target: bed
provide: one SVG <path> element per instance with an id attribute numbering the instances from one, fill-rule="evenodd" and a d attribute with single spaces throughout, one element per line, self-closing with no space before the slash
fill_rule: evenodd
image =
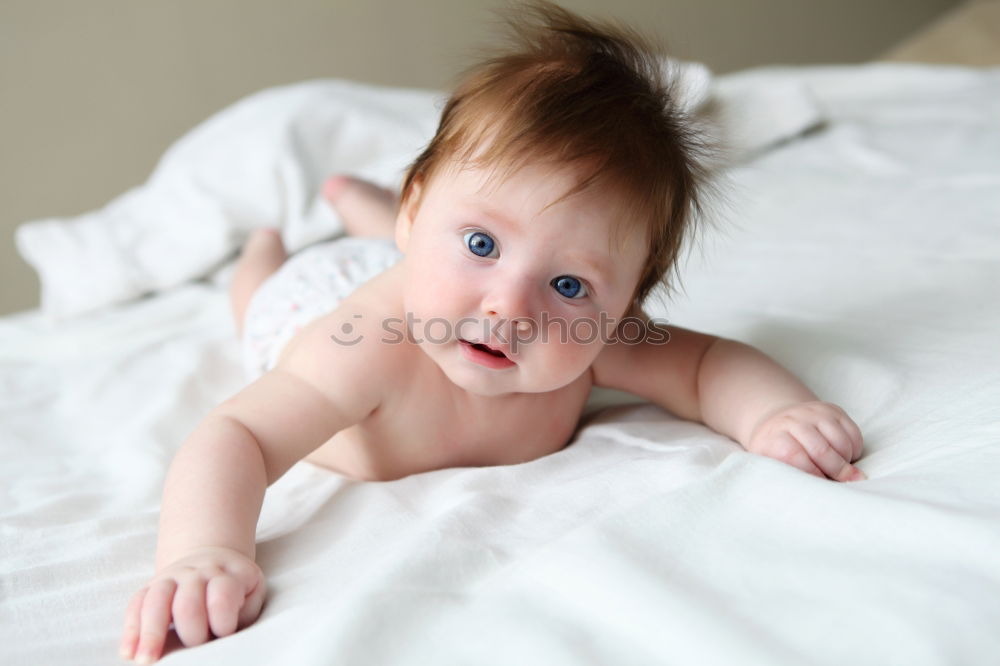
<path id="1" fill-rule="evenodd" d="M 864 430 L 863 481 L 841 485 L 749 453 L 721 435 L 623 395 L 596 395 L 572 445 L 543 459 L 512 466 L 439 470 L 389 482 L 356 482 L 302 462 L 269 489 L 258 527 L 258 559 L 268 577 L 270 592 L 260 620 L 236 635 L 184 650 L 174 640 L 163 664 L 685 664 L 976 664 L 1000 661 L 1000 83 L 1000 68 L 873 64 L 849 66 L 756 69 L 708 79 L 703 71 L 689 92 L 733 148 L 717 166 L 723 194 L 682 268 L 684 292 L 649 309 L 654 317 L 753 344 L 790 368 L 823 398 L 842 405 Z M 18 247 L 42 278 L 40 308 L 0 318 L 0 664 L 28 666 L 114 664 L 125 604 L 152 572 L 161 484 L 173 453 L 205 412 L 242 386 L 239 351 L 225 296 L 234 250 L 253 227 L 279 222 L 293 251 L 338 234 L 339 222 L 317 195 L 322 176 L 345 169 L 386 185 L 398 184 L 402 168 L 432 134 L 443 97 L 435 91 L 386 88 L 324 79 L 264 90 L 207 120 L 169 149 L 148 182 L 85 216 L 34 221 L 18 230 Z"/>

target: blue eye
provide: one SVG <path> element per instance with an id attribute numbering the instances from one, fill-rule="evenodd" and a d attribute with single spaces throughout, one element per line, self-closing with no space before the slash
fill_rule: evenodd
<path id="1" fill-rule="evenodd" d="M 587 295 L 586 287 L 578 279 L 571 276 L 560 276 L 553 279 L 550 283 L 559 293 L 565 297 L 573 299 L 580 298 Z"/>
<path id="2" fill-rule="evenodd" d="M 467 247 L 475 254 L 481 257 L 487 257 L 491 256 L 495 248 L 495 244 L 492 238 L 488 235 L 482 232 L 472 232 L 465 234 L 464 239 Z"/>

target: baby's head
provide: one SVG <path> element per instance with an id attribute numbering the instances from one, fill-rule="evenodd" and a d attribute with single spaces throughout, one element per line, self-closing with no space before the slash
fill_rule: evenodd
<path id="1" fill-rule="evenodd" d="M 647 250 L 633 296 L 639 305 L 660 282 L 668 288 L 684 239 L 690 234 L 705 177 L 702 161 L 704 147 L 677 101 L 676 81 L 667 79 L 663 59 L 646 38 L 624 26 L 589 22 L 547 2 L 534 2 L 506 19 L 513 45 L 487 54 L 491 57 L 465 71 L 443 110 L 438 130 L 428 146 L 407 169 L 402 189 L 402 203 L 419 196 L 415 184 L 430 185 L 439 174 L 455 167 L 489 169 L 491 180 L 504 179 L 524 164 L 543 163 L 568 167 L 577 174 L 576 184 L 563 198 L 587 191 L 598 193 L 619 212 L 611 222 L 616 240 L 631 233 L 640 235 Z"/>
<path id="2" fill-rule="evenodd" d="M 406 172 L 397 224 L 397 242 L 406 255 L 407 285 L 404 300 L 407 311 L 426 321 L 435 317 L 449 323 L 458 342 L 485 344 L 516 362 L 517 376 L 508 387 L 491 376 L 488 387 L 456 364 L 447 344 L 423 346 L 456 383 L 492 392 L 504 390 L 551 391 L 578 376 L 596 357 L 602 341 L 584 340 L 564 323 L 560 338 L 533 342 L 515 350 L 501 338 L 525 340 L 515 332 L 519 321 L 552 334 L 557 328 L 542 321 L 583 322 L 620 318 L 640 303 L 673 268 L 697 207 L 702 175 L 698 140 L 677 105 L 672 85 L 662 80 L 663 62 L 642 37 L 625 27 L 593 24 L 548 3 L 535 2 L 508 21 L 516 44 L 466 71 L 444 109 L 436 135 Z M 506 322 L 506 328 L 481 328 L 489 322 Z M 432 331 L 415 332 L 430 340 Z"/>

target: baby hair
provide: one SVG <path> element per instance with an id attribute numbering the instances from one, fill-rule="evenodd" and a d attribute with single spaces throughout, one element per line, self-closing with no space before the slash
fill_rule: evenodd
<path id="1" fill-rule="evenodd" d="M 644 233 L 649 250 L 632 298 L 637 305 L 672 272 L 676 273 L 678 256 L 701 211 L 701 193 L 708 176 L 704 161 L 708 149 L 694 123 L 680 108 L 676 79 L 671 76 L 666 60 L 646 37 L 621 23 L 589 21 L 547 1 L 511 4 L 500 15 L 509 39 L 499 47 L 483 50 L 478 63 L 460 73 L 456 87 L 446 103 L 434 138 L 405 172 L 401 201 L 407 202 L 415 181 L 429 183 L 436 173 L 456 165 L 491 169 L 491 177 L 505 178 L 529 161 L 576 168 L 579 184 L 549 206 L 590 187 L 618 202 L 619 217 L 613 223 L 616 237 L 623 231 Z"/>

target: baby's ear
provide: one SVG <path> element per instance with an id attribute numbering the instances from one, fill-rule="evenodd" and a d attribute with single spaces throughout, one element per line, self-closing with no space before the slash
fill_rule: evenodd
<path id="1" fill-rule="evenodd" d="M 419 174 L 411 182 L 408 191 L 403 193 L 396 221 L 395 232 L 395 241 L 399 250 L 405 253 L 408 243 L 412 226 L 419 209 L 422 190 L 423 179 Z"/>

